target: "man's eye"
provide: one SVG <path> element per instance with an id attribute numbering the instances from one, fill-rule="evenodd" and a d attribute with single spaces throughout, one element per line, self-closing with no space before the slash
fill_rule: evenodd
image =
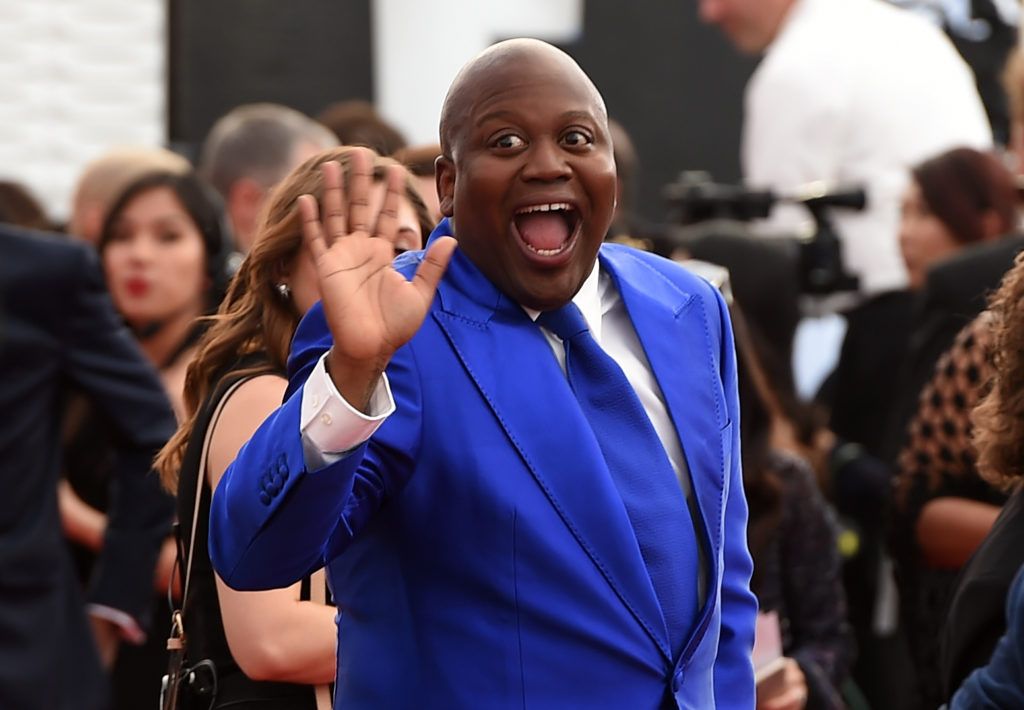
<path id="1" fill-rule="evenodd" d="M 525 145 L 525 140 L 514 134 L 506 134 L 501 136 L 494 141 L 494 146 L 498 148 L 507 149 L 517 148 Z"/>
<path id="2" fill-rule="evenodd" d="M 563 143 L 570 146 L 581 146 L 589 144 L 593 142 L 590 136 L 584 132 L 579 130 L 572 130 L 563 135 Z"/>

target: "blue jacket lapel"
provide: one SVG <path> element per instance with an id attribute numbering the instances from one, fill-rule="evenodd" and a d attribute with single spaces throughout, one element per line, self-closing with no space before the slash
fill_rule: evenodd
<path id="1" fill-rule="evenodd" d="M 665 658 L 671 660 L 665 624 L 626 513 L 608 473 L 596 441 L 541 330 L 518 305 L 508 301 L 463 254 L 457 251 L 439 291 L 440 307 L 432 312 L 466 371 L 507 434 L 513 448 L 589 558 L 594 562 L 619 598 L 656 643 Z"/>

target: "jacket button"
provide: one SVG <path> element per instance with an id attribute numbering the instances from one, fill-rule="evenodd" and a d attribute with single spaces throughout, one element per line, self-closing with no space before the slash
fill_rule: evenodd
<path id="1" fill-rule="evenodd" d="M 259 494 L 259 498 L 261 502 L 265 505 L 269 506 L 272 499 L 270 495 L 265 491 L 261 491 Z"/>

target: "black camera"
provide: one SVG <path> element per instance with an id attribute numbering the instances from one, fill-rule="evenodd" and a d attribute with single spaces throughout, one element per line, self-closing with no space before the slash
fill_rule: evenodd
<path id="1" fill-rule="evenodd" d="M 776 204 L 785 203 L 800 205 L 809 212 L 816 228 L 810 238 L 791 237 L 783 239 L 792 243 L 792 252 L 801 293 L 819 296 L 858 289 L 858 279 L 844 270 L 840 241 L 830 215 L 832 209 L 864 210 L 867 200 L 864 188 L 827 190 L 822 183 L 814 183 L 792 194 L 783 195 L 770 190 L 753 190 L 738 186 L 715 183 L 706 172 L 684 172 L 678 180 L 665 186 L 662 193 L 672 207 L 675 222 L 683 227 L 675 232 L 677 245 L 686 248 L 694 241 L 717 233 L 732 236 L 751 236 L 747 224 L 754 220 L 767 218 Z"/>

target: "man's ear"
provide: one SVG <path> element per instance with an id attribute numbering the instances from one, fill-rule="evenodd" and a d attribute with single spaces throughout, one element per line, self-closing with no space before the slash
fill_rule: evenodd
<path id="1" fill-rule="evenodd" d="M 436 157 L 435 164 L 435 178 L 440 210 L 445 217 L 452 217 L 454 212 L 454 194 L 456 175 L 456 170 L 453 161 L 444 155 Z"/>

